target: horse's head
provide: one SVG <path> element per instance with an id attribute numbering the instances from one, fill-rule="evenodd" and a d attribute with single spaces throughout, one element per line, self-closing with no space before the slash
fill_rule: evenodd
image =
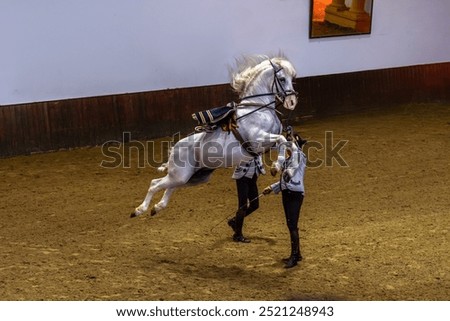
<path id="1" fill-rule="evenodd" d="M 296 76 L 296 72 L 293 66 L 288 60 L 279 58 L 275 58 L 269 60 L 271 66 L 273 70 L 273 80 L 271 90 L 274 93 L 276 98 L 281 102 L 286 109 L 293 110 L 296 106 L 298 102 L 298 94 L 294 88 L 294 81 Z"/>
<path id="2" fill-rule="evenodd" d="M 272 96 L 281 103 L 286 109 L 293 110 L 296 106 L 298 101 L 297 94 L 294 88 L 294 80 L 296 76 L 296 71 L 292 64 L 284 57 L 251 56 L 237 61 L 238 70 L 233 73 L 232 86 L 239 95 L 241 99 L 260 97 L 267 97 Z"/>

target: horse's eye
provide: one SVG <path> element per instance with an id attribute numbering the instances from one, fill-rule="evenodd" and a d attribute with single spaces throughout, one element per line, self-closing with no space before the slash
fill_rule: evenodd
<path id="1" fill-rule="evenodd" d="M 280 77 L 279 80 L 280 82 L 285 83 L 286 82 L 286 78 L 284 77 Z"/>

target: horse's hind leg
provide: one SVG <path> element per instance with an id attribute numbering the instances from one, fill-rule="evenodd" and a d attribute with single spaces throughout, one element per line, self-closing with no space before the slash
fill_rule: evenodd
<path id="1" fill-rule="evenodd" d="M 166 207 L 170 198 L 170 197 L 176 188 L 170 188 L 166 189 L 160 201 L 156 204 L 154 206 L 151 210 L 151 216 L 153 216 Z"/>
<path id="2" fill-rule="evenodd" d="M 157 179 L 153 179 L 150 184 L 148 191 L 144 200 L 135 210 L 131 215 L 132 218 L 140 215 L 145 212 L 148 208 L 152 199 L 153 195 L 160 190 L 162 189 L 157 187 L 159 183 L 160 183 L 163 178 L 159 178 Z"/>
<path id="3" fill-rule="evenodd" d="M 154 194 L 162 190 L 166 190 L 161 201 L 157 204 L 152 212 L 153 216 L 155 214 L 163 208 L 167 206 L 168 201 L 174 189 L 185 184 L 193 174 L 194 169 L 190 168 L 175 168 L 162 178 L 152 180 L 147 194 L 144 200 L 141 205 L 137 207 L 130 217 L 135 217 L 140 215 L 145 212 L 148 208 Z"/>

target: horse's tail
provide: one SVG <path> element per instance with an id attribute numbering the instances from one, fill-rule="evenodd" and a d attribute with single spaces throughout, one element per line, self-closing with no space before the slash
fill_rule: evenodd
<path id="1" fill-rule="evenodd" d="M 166 162 L 161 164 L 161 166 L 157 168 L 158 172 L 164 173 L 162 172 L 164 172 L 168 169 L 169 163 L 169 161 Z M 173 152 L 174 147 L 173 147 L 171 148 L 170 148 L 168 153 L 168 157 L 170 160 L 171 155 Z"/>

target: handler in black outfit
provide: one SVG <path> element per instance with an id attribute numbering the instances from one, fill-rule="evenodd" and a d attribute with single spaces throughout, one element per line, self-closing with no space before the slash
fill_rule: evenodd
<path id="1" fill-rule="evenodd" d="M 291 268 L 297 265 L 297 262 L 302 260 L 300 249 L 300 243 L 298 225 L 301 207 L 303 202 L 305 189 L 303 180 L 306 166 L 306 157 L 300 148 L 306 141 L 303 141 L 299 136 L 295 136 L 299 149 L 292 154 L 292 149 L 287 149 L 288 156 L 283 165 L 279 181 L 265 188 L 263 192 L 266 195 L 273 191 L 277 195 L 281 190 L 282 196 L 282 200 L 287 226 L 289 230 L 291 243 L 291 253 L 290 257 L 283 259 L 286 268 Z M 288 176 L 288 170 L 290 170 L 292 176 Z"/>
<path id="2" fill-rule="evenodd" d="M 238 209 L 234 218 L 228 220 L 228 225 L 234 230 L 233 240 L 236 242 L 250 243 L 250 240 L 244 237 L 242 233 L 244 218 L 259 208 L 257 181 L 259 174 L 265 174 L 265 170 L 263 165 L 261 156 L 258 156 L 244 164 L 237 166 L 232 176 L 236 181 L 238 197 Z"/>

